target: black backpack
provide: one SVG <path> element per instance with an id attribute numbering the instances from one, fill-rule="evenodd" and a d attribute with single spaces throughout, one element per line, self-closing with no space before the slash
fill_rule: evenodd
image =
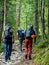
<path id="1" fill-rule="evenodd" d="M 11 32 L 11 26 L 7 24 L 5 27 L 4 35 L 5 39 L 10 39 L 12 37 Z"/>
<path id="2" fill-rule="evenodd" d="M 19 38 L 24 39 L 24 31 L 22 31 L 24 30 L 20 31 L 19 36 Z"/>
<path id="3" fill-rule="evenodd" d="M 22 31 L 22 38 L 24 41 L 25 37 L 25 33 L 26 32 Z"/>

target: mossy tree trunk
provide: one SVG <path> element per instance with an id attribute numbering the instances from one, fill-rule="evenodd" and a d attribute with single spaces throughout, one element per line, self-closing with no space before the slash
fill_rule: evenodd
<path id="1" fill-rule="evenodd" d="M 21 13 L 20 15 L 21 7 L 21 0 L 17 0 L 16 7 L 16 24 L 18 28 L 20 25 L 20 17 Z"/>
<path id="2" fill-rule="evenodd" d="M 49 0 L 48 1 L 48 35 L 49 33 Z"/>
<path id="3" fill-rule="evenodd" d="M 43 0 L 41 0 L 41 22 L 42 26 L 41 24 L 42 30 L 42 39 L 46 38 L 45 37 L 45 21 L 44 17 L 45 11 L 45 1 Z"/>
<path id="4" fill-rule="evenodd" d="M 39 30 L 38 19 L 38 0 L 35 0 L 35 30 L 38 36 Z"/>

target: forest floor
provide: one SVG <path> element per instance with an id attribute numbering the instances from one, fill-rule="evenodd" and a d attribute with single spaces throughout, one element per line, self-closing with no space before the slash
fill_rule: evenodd
<path id="1" fill-rule="evenodd" d="M 13 44 L 13 51 L 12 51 L 11 60 L 7 62 L 5 62 L 5 60 L 4 60 L 4 53 L 2 52 L 2 53 L 0 53 L 0 65 L 37 65 L 37 64 L 36 64 L 32 62 L 33 60 L 26 60 L 24 56 L 25 56 L 24 50 L 23 52 L 20 52 L 20 49 L 19 49 L 19 42 L 18 41 L 15 41 L 15 43 Z M 39 65 L 39 64 L 38 65 Z"/>

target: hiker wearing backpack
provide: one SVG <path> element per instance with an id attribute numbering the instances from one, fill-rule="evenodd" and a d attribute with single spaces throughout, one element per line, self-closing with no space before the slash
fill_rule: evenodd
<path id="1" fill-rule="evenodd" d="M 31 59 L 32 51 L 32 40 L 34 32 L 33 33 L 34 29 L 33 31 L 33 26 L 31 25 L 32 26 L 28 26 L 25 33 L 25 39 L 24 43 L 25 51 L 25 59 L 29 58 L 29 61 Z"/>
<path id="2" fill-rule="evenodd" d="M 20 29 L 20 27 L 18 27 L 17 34 L 18 39 L 19 41 L 20 47 L 20 51 L 22 51 L 22 45 L 24 38 L 24 30 Z"/>
<path id="3" fill-rule="evenodd" d="M 5 61 L 11 60 L 10 59 L 10 58 L 12 50 L 12 38 L 14 37 L 13 34 L 13 30 L 11 28 L 10 24 L 6 24 L 5 27 L 4 33 L 2 35 L 2 39 L 4 43 L 4 49 Z"/>

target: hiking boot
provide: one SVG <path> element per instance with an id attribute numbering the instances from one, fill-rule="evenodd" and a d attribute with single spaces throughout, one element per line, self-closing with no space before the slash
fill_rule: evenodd
<path id="1" fill-rule="evenodd" d="M 30 61 L 32 58 L 29 58 Z"/>
<path id="2" fill-rule="evenodd" d="M 25 59 L 27 59 L 27 55 L 25 55 Z"/>
<path id="3" fill-rule="evenodd" d="M 32 59 L 30 55 L 29 58 L 30 61 Z"/>
<path id="4" fill-rule="evenodd" d="M 11 60 L 10 56 L 9 59 L 10 60 Z"/>
<path id="5" fill-rule="evenodd" d="M 5 62 L 9 61 L 7 60 L 9 59 L 5 59 Z"/>

